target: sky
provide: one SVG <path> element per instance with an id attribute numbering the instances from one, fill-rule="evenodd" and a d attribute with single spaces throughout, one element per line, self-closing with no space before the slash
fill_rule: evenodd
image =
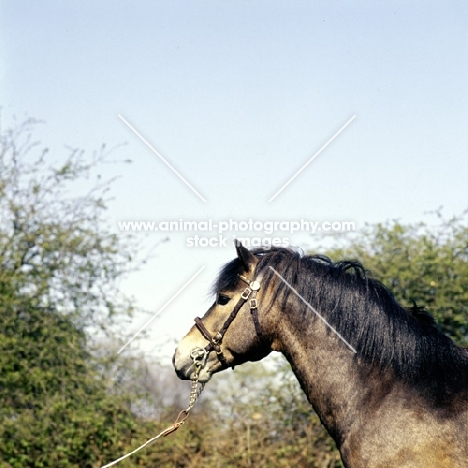
<path id="1" fill-rule="evenodd" d="M 14 118 L 33 117 L 45 121 L 37 133 L 58 161 L 68 155 L 64 145 L 83 148 L 90 153 L 102 145 L 117 146 L 110 159 L 133 162 L 108 164 L 101 168 L 103 178 L 120 177 L 113 185 L 109 216 L 111 226 L 120 235 L 118 221 L 249 221 L 353 221 L 358 233 L 365 225 L 395 219 L 410 223 L 427 219 L 426 213 L 443 206 L 445 216 L 460 215 L 468 205 L 467 5 L 464 1 L 323 2 L 295 1 L 88 1 L 1 1 L 0 89 L 3 127 Z M 170 240 L 157 246 L 154 258 L 122 284 L 123 291 L 151 313 L 156 313 L 204 266 L 203 270 L 149 326 L 145 338 L 135 340 L 130 347 L 154 354 L 165 338 L 180 339 L 211 302 L 207 292 L 220 266 L 234 257 L 234 248 L 188 247 L 187 238 L 197 233 L 137 233 L 146 247 L 168 236 Z M 328 240 L 323 231 L 317 236 L 305 232 L 286 234 L 291 244 L 308 250 Z M 128 332 L 137 331 L 150 316 L 137 313 Z M 130 129 L 125 120 L 172 166 L 172 170 Z M 312 157 L 308 166 L 273 200 L 269 201 Z M 173 170 L 174 169 L 207 201 L 203 201 Z M 349 123 L 319 154 L 315 155 L 345 124 Z M 162 362 L 169 363 L 169 352 L 161 352 Z"/>

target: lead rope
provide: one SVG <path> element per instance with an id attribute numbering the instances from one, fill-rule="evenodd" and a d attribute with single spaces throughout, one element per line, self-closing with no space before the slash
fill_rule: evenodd
<path id="1" fill-rule="evenodd" d="M 205 384 L 199 382 L 199 374 L 205 362 L 207 355 L 206 351 L 204 349 L 196 348 L 191 351 L 191 357 L 194 363 L 194 377 L 192 380 L 189 403 L 188 407 L 180 412 L 173 424 L 161 432 L 161 433 L 145 442 L 145 443 L 133 451 L 108 464 L 101 467 L 102 468 L 107 468 L 112 466 L 136 453 L 153 442 L 155 440 L 161 437 L 165 437 L 174 432 L 188 419 L 190 412 L 203 390 Z"/>

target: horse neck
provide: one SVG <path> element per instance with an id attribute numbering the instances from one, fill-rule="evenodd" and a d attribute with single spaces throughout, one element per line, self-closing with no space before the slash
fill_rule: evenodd
<path id="1" fill-rule="evenodd" d="M 356 373 L 355 354 L 325 323 L 318 319 L 311 320 L 309 325 L 305 327 L 303 321 L 294 319 L 294 312 L 278 311 L 282 319 L 280 324 L 275 327 L 275 337 L 273 341 L 273 347 L 284 354 L 291 365 L 293 371 L 309 401 L 327 429 L 339 446 L 346 437 L 352 424 L 355 423 L 359 408 L 363 407 L 363 401 L 372 389 L 372 383 Z M 373 383 L 378 386 L 378 378 Z"/>

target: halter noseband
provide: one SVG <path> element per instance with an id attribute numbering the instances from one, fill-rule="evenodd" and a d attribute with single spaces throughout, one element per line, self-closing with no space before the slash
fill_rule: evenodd
<path id="1" fill-rule="evenodd" d="M 214 350 L 217 354 L 219 360 L 224 367 L 228 367 L 227 362 L 221 350 L 220 345 L 225 333 L 235 318 L 237 314 L 242 307 L 248 300 L 251 294 L 252 296 L 249 302 L 250 306 L 250 310 L 258 337 L 262 340 L 262 332 L 258 316 L 258 302 L 256 298 L 257 293 L 261 286 L 260 282 L 255 280 L 251 281 L 247 278 L 241 275 L 238 275 L 241 280 L 248 284 L 248 287 L 243 291 L 239 300 L 219 331 L 213 336 L 209 332 L 199 317 L 194 318 L 195 324 L 205 339 L 209 341 L 208 345 L 202 350 L 198 347 L 199 351 L 203 351 L 206 357 L 210 351 Z"/>

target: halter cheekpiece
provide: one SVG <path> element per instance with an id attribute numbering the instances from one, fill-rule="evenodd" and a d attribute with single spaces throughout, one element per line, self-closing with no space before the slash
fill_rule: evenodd
<path id="1" fill-rule="evenodd" d="M 228 367 L 227 362 L 221 350 L 220 345 L 225 333 L 237 315 L 237 314 L 244 304 L 250 299 L 249 304 L 250 310 L 258 337 L 262 340 L 262 332 L 258 316 L 258 302 L 256 298 L 258 290 L 261 288 L 260 282 L 256 280 L 251 281 L 247 278 L 241 275 L 237 276 L 248 285 L 242 293 L 240 298 L 221 328 L 213 337 L 199 317 L 194 318 L 195 324 L 205 339 L 209 341 L 206 347 L 202 349 L 198 348 L 206 357 L 210 351 L 215 350 L 219 360 L 224 367 Z M 192 351 L 192 353 L 197 350 L 196 349 Z"/>

